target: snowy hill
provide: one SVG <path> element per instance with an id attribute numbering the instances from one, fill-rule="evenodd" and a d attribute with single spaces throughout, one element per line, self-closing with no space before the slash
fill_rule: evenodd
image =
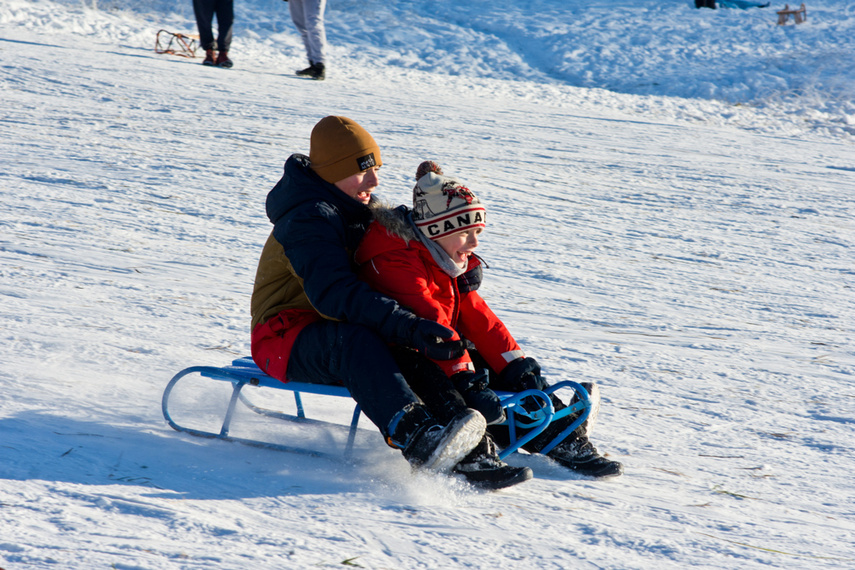
<path id="1" fill-rule="evenodd" d="M 776 27 L 774 9 L 696 11 L 690 2 L 566 1 L 500 2 L 334 1 L 327 10 L 331 68 L 326 82 L 301 81 L 290 75 L 306 59 L 281 0 L 238 1 L 232 70 L 204 68 L 197 61 L 152 53 L 156 30 L 195 31 L 190 2 L 6 0 L 0 7 L 0 333 L 4 350 L 0 372 L 0 568 L 12 569 L 369 568 L 852 568 L 855 564 L 852 472 L 855 356 L 855 140 L 855 7 L 842 0 L 809 3 L 806 24 Z M 476 493 L 457 480 L 415 474 L 363 419 L 355 465 L 198 439 L 171 431 L 160 414 L 160 396 L 171 375 L 191 364 L 221 365 L 249 352 L 249 298 L 258 254 L 270 229 L 263 203 L 289 153 L 307 151 L 310 127 L 327 113 L 349 115 L 370 130 L 383 148 L 382 197 L 407 203 L 416 164 L 429 157 L 468 182 L 491 209 L 491 222 L 479 249 L 490 265 L 482 293 L 551 379 L 597 380 L 605 397 L 594 442 L 626 466 L 624 477 L 603 483 L 579 478 L 541 457 L 517 454 L 509 461 L 531 466 L 536 479 L 501 493 Z M 227 393 L 201 383 L 179 394 L 181 419 L 210 426 Z M 240 415 L 236 434 L 262 438 L 311 437 L 320 449 L 342 443 L 339 429 L 298 434 Z M 351 410 L 345 401 L 309 400 L 308 411 L 347 424 Z"/>

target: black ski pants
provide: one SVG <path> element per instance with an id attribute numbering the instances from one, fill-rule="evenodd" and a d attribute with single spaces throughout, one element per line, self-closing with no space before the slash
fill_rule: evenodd
<path id="1" fill-rule="evenodd" d="M 228 51 L 231 43 L 234 15 L 233 0 L 193 0 L 193 6 L 200 38 L 200 47 L 205 50 L 217 48 L 218 51 Z M 214 14 L 217 18 L 218 36 L 215 44 L 212 29 Z"/>
<path id="2" fill-rule="evenodd" d="M 391 353 L 411 389 L 422 401 L 429 412 L 443 424 L 447 424 L 459 413 L 467 409 L 467 405 L 463 397 L 455 388 L 452 382 L 438 365 L 415 350 L 399 346 L 390 347 Z"/>
<path id="3" fill-rule="evenodd" d="M 419 399 L 409 386 L 386 345 L 377 335 L 364 326 L 327 320 L 310 323 L 298 334 L 289 356 L 287 374 L 289 380 L 318 384 L 343 384 L 364 413 L 380 430 L 384 437 L 389 435 L 387 429 L 393 417 L 410 404 L 417 403 Z"/>

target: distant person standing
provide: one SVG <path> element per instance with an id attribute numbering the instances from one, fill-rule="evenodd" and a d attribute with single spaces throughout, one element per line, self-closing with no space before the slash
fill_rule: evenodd
<path id="1" fill-rule="evenodd" d="M 326 0 L 284 0 L 289 2 L 290 15 L 295 26 L 300 33 L 306 49 L 310 66 L 296 72 L 297 76 L 302 76 L 317 80 L 323 80 L 325 76 L 324 52 L 326 47 L 326 37 L 324 23 L 324 16 Z"/>
<path id="2" fill-rule="evenodd" d="M 231 68 L 233 63 L 228 56 L 232 35 L 234 16 L 233 0 L 193 0 L 193 6 L 200 38 L 200 45 L 207 52 L 202 65 Z M 214 14 L 217 16 L 218 36 L 215 43 L 212 30 Z"/>

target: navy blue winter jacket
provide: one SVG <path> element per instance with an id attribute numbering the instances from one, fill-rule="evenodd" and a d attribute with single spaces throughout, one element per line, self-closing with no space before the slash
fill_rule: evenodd
<path id="1" fill-rule="evenodd" d="M 356 277 L 353 255 L 373 217 L 369 207 L 348 196 L 310 170 L 308 157 L 296 153 L 287 160 L 283 176 L 268 195 L 266 205 L 267 215 L 275 227 L 262 255 L 252 300 L 253 327 L 283 310 L 312 308 L 326 318 L 364 325 L 375 331 L 387 342 L 410 344 L 413 328 L 418 320 L 412 313 L 400 307 L 397 302 L 375 291 Z"/>

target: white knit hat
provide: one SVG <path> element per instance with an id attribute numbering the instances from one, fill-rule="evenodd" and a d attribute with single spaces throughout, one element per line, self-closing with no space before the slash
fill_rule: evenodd
<path id="1" fill-rule="evenodd" d="M 486 227 L 486 210 L 474 193 L 458 180 L 444 176 L 440 167 L 434 161 L 425 161 L 418 167 L 416 175 L 417 183 L 413 190 L 413 218 L 416 225 L 427 237 L 433 240 L 461 231 L 478 227 Z"/>

